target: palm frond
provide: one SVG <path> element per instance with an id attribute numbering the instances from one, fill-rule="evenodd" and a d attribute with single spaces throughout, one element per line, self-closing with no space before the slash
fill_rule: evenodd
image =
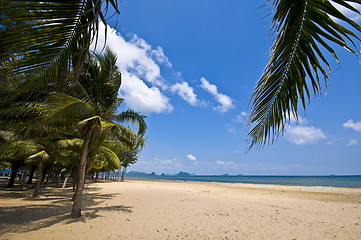
<path id="1" fill-rule="evenodd" d="M 250 129 L 247 140 L 250 149 L 254 146 L 262 147 L 267 143 L 273 143 L 284 129 L 292 116 L 298 118 L 297 112 L 300 101 L 304 109 L 310 98 L 309 85 L 306 81 L 307 76 L 309 78 L 314 94 L 318 94 L 321 88 L 320 74 L 327 85 L 328 74 L 324 67 L 330 69 L 330 65 L 320 48 L 329 53 L 338 61 L 335 51 L 326 41 L 340 46 L 356 54 L 354 39 L 361 40 L 358 36 L 347 28 L 333 20 L 331 16 L 353 27 L 357 32 L 361 32 L 361 27 L 352 20 L 344 15 L 328 1 L 320 0 L 274 0 L 272 5 L 274 12 L 272 23 L 272 30 L 276 37 L 271 50 L 270 60 L 256 86 L 251 98 L 252 104 L 246 129 Z M 359 0 L 348 1 L 340 0 L 333 1 L 360 15 L 358 10 L 350 5 L 349 2 L 361 4 Z"/>
<path id="2" fill-rule="evenodd" d="M 138 134 L 142 136 L 144 135 L 147 129 L 147 126 L 144 119 L 146 118 L 146 116 L 132 110 L 128 109 L 128 110 L 122 112 L 118 114 L 114 115 L 114 119 L 120 122 L 129 122 L 134 123 L 138 125 Z"/>
<path id="3" fill-rule="evenodd" d="M 80 148 L 83 143 L 83 139 L 78 138 L 74 138 L 72 139 L 63 139 L 58 141 L 57 143 L 60 148 L 77 147 L 80 149 Z"/>
<path id="4" fill-rule="evenodd" d="M 112 163 L 119 169 L 121 168 L 121 163 L 117 155 L 110 149 L 104 146 L 101 146 L 99 149 L 99 150 L 106 158 L 106 159 Z"/>
<path id="5" fill-rule="evenodd" d="M 99 26 L 99 18 L 105 23 L 105 18 L 102 12 L 102 4 L 103 0 L 88 0 L 26 1 L 7 1 L 1 5 L 0 11 L 2 15 L 0 24 L 1 28 L 0 35 L 0 46 L 4 46 L 5 50 L 0 53 L 1 65 L 10 66 L 6 68 L 12 70 L 7 73 L 12 77 L 16 77 L 18 81 L 22 81 L 26 82 L 29 80 L 38 84 L 43 81 L 47 82 L 56 80 L 58 82 L 64 79 L 71 70 L 77 75 L 81 68 L 87 54 L 92 40 L 96 39 Z M 117 3 L 113 0 L 106 0 L 105 11 L 110 3 L 117 13 L 119 13 Z M 10 58 L 10 62 L 5 60 Z"/>
<path id="6" fill-rule="evenodd" d="M 50 103 L 49 107 L 52 107 L 49 110 L 48 122 L 52 122 L 57 121 L 61 118 L 76 119 L 82 119 L 93 116 L 94 110 L 90 104 L 80 99 L 78 99 L 69 95 L 60 93 L 56 93 L 51 95 L 49 99 Z"/>
<path id="7" fill-rule="evenodd" d="M 49 157 L 49 155 L 45 152 L 47 151 L 43 150 L 39 152 L 32 155 L 27 158 L 29 159 L 33 159 L 37 158 L 44 159 L 48 159 Z"/>

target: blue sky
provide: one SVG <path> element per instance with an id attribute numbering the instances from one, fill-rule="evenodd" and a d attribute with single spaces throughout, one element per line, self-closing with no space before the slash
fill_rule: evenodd
<path id="1" fill-rule="evenodd" d="M 118 65 L 122 72 L 123 83 L 119 95 L 126 100 L 123 109 L 130 108 L 139 111 L 148 116 L 146 120 L 149 127 L 146 146 L 142 151 L 137 164 L 131 166 L 127 170 L 173 174 L 182 171 L 199 174 L 218 174 L 301 175 L 361 174 L 361 99 L 359 78 L 361 74 L 360 58 L 338 47 L 337 53 L 341 61 L 341 66 L 330 58 L 332 65 L 331 81 L 320 96 L 312 97 L 310 104 L 305 111 L 299 112 L 301 118 L 297 124 L 293 120 L 283 136 L 274 144 L 259 150 L 246 151 L 244 125 L 247 118 L 250 95 L 268 60 L 268 53 L 273 41 L 267 35 L 270 26 L 267 7 L 261 8 L 263 1 L 246 1 L 184 0 L 180 1 L 158 0 L 123 0 L 120 4 L 120 14 L 117 25 L 113 19 L 109 20 L 107 43 L 118 55 Z M 104 35 L 101 30 L 99 44 L 103 43 Z M 361 19 L 357 16 L 353 16 L 357 22 Z"/>

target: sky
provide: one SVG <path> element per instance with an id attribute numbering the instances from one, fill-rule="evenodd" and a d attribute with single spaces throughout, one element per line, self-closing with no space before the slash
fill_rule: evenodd
<path id="1" fill-rule="evenodd" d="M 202 175 L 225 174 L 263 175 L 357 175 L 361 174 L 361 82 L 359 78 L 361 74 L 361 58 L 339 47 L 335 50 L 342 64 L 337 64 L 333 59 L 329 58 L 332 67 L 330 77 L 331 81 L 324 85 L 320 95 L 312 97 L 305 111 L 300 108 L 298 122 L 293 120 L 284 133 L 276 142 L 261 149 L 254 149 L 247 151 L 248 147 L 245 141 L 247 134 L 244 129 L 249 111 L 250 96 L 267 63 L 272 40 L 267 34 L 270 27 L 269 7 L 261 7 L 266 1 L 167 0 L 122 0 L 119 6 L 120 13 L 117 23 L 115 18 L 108 19 L 107 44 L 118 56 L 117 64 L 122 73 L 122 85 L 118 95 L 126 100 L 120 110 L 133 109 L 147 115 L 146 122 L 148 126 L 146 146 L 141 152 L 137 163 L 129 167 L 128 171 L 152 172 L 170 174 L 175 174 L 181 171 Z M 104 44 L 104 26 L 100 27 L 98 48 Z M 354 20 L 361 24 L 361 17 L 345 11 Z"/>

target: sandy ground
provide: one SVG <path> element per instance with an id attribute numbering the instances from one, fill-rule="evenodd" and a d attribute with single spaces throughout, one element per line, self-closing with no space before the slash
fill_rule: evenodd
<path id="1" fill-rule="evenodd" d="M 361 239 L 361 189 L 306 187 L 242 184 L 214 183 L 180 182 L 131 180 L 125 182 L 93 183 L 87 185 L 82 217 L 76 220 L 69 219 L 72 192 L 70 188 L 65 189 L 45 187 L 42 191 L 42 196 L 32 200 L 30 191 L 12 191 L 1 189 L 0 194 L 0 240 L 11 239 L 198 239 L 298 239 Z"/>

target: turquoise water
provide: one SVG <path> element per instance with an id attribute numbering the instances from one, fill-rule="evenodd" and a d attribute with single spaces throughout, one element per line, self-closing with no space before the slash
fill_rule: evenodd
<path id="1" fill-rule="evenodd" d="M 210 175 L 200 176 L 202 175 L 183 176 L 165 175 L 167 176 L 153 175 L 127 175 L 124 177 L 129 178 L 166 180 L 185 181 L 192 181 L 215 182 L 240 183 L 261 184 L 291 185 L 298 186 L 313 186 L 336 187 L 357 188 L 361 188 L 361 175 L 349 176 L 250 176 L 246 175 L 238 176 L 222 176 L 216 175 L 214 176 Z"/>

